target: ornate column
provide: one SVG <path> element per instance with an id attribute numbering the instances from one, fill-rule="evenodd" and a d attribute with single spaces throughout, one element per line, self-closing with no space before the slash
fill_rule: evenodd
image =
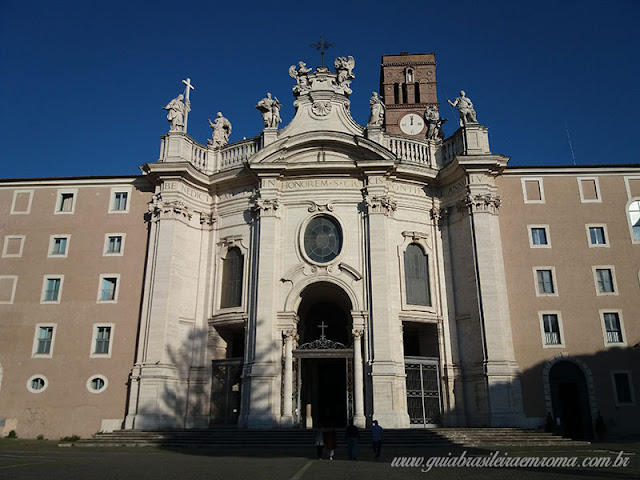
<path id="1" fill-rule="evenodd" d="M 288 330 L 283 332 L 284 344 L 284 352 L 283 407 L 281 418 L 281 427 L 291 427 L 293 424 L 293 417 L 292 413 L 293 409 L 293 401 L 292 397 L 293 393 L 293 357 L 292 353 L 293 349 L 293 343 L 297 336 L 295 330 Z"/>
<path id="2" fill-rule="evenodd" d="M 361 348 L 361 338 L 364 331 L 353 329 L 354 369 L 354 397 L 355 407 L 354 424 L 360 428 L 365 428 L 366 424 L 365 423 L 363 394 L 364 390 L 363 379 L 363 366 Z"/>

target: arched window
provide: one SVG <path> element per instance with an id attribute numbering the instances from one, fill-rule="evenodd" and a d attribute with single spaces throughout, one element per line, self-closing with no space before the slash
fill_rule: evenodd
<path id="1" fill-rule="evenodd" d="M 632 201 L 629 206 L 628 211 L 629 219 L 632 230 L 632 237 L 634 241 L 640 241 L 640 200 Z"/>
<path id="2" fill-rule="evenodd" d="M 414 73 L 413 69 L 409 68 L 407 68 L 406 71 L 406 83 L 413 83 L 414 81 Z"/>
<path id="3" fill-rule="evenodd" d="M 406 303 L 411 305 L 431 306 L 429 276 L 428 257 L 419 245 L 413 243 L 409 244 L 404 254 L 404 264 L 406 292 Z"/>
<path id="4" fill-rule="evenodd" d="M 222 275 L 221 298 L 221 308 L 237 307 L 241 306 L 242 296 L 243 264 L 243 255 L 238 247 L 234 247 L 229 249 L 225 259 L 223 260 Z"/>

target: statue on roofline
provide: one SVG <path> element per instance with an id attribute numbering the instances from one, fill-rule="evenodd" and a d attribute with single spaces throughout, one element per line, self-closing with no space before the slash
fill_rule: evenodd
<path id="1" fill-rule="evenodd" d="M 167 118 L 170 124 L 170 132 L 184 132 L 184 117 L 186 113 L 190 111 L 190 102 L 188 99 L 184 103 L 184 94 L 179 95 L 162 108 L 168 111 Z"/>
<path id="2" fill-rule="evenodd" d="M 221 147 L 227 144 L 232 128 L 231 124 L 227 118 L 223 117 L 222 112 L 218 112 L 216 119 L 213 123 L 209 118 L 209 125 L 213 130 L 212 135 L 212 139 L 208 140 L 208 144 L 213 146 L 215 148 Z"/>
<path id="3" fill-rule="evenodd" d="M 469 123 L 478 123 L 475 110 L 471 101 L 466 95 L 464 91 L 460 91 L 460 96 L 455 99 L 454 102 L 447 100 L 450 105 L 457 108 L 460 116 L 460 126 L 463 126 Z"/>
<path id="4" fill-rule="evenodd" d="M 267 93 L 265 98 L 259 101 L 255 108 L 259 110 L 262 114 L 264 125 L 265 127 L 276 128 L 282 121 L 279 112 L 282 106 L 276 97 L 272 97 L 271 93 Z"/>
<path id="5" fill-rule="evenodd" d="M 308 77 L 308 73 L 311 72 L 311 69 L 307 68 L 305 62 L 299 61 L 297 65 L 297 70 L 295 65 L 290 66 L 289 71 L 289 75 L 296 80 L 297 84 L 293 88 L 293 92 L 296 96 L 309 90 L 310 88 L 310 82 Z"/>
<path id="6" fill-rule="evenodd" d="M 373 126 L 380 127 L 383 125 L 385 112 L 385 106 L 378 94 L 374 90 L 370 99 L 370 109 L 371 111 L 368 123 L 368 125 Z"/>
<path id="7" fill-rule="evenodd" d="M 440 117 L 437 105 L 428 105 L 424 113 L 424 118 L 428 126 L 426 135 L 426 139 L 436 142 L 442 142 L 445 136 L 441 126 L 448 120 Z"/>

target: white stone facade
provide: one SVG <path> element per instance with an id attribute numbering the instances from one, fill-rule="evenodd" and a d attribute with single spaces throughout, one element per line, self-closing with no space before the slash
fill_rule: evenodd
<path id="1" fill-rule="evenodd" d="M 380 126 L 361 127 L 349 115 L 349 77 L 320 66 L 315 72 L 293 69 L 296 116 L 283 130 L 267 126 L 260 137 L 222 147 L 198 145 L 183 132 L 171 131 L 163 139 L 160 161 L 142 167 L 157 189 L 149 213 L 151 225 L 137 361 L 133 371 L 126 428 L 203 427 L 217 423 L 235 423 L 248 428 L 292 427 L 331 422 L 342 427 L 350 417 L 361 427 L 374 418 L 387 427 L 410 427 L 407 384 L 407 342 L 417 345 L 416 365 L 436 365 L 437 407 L 423 422 L 450 425 L 523 425 L 522 401 L 512 343 L 498 217 L 500 202 L 493 179 L 505 168 L 507 158 L 489 152 L 486 127 L 469 123 L 444 142 L 414 140 L 387 134 Z M 404 256 L 409 245 L 417 245 L 427 258 L 428 305 L 413 305 L 408 302 Z M 320 216 L 337 226 L 342 237 L 329 261 L 314 261 L 304 245 L 309 222 Z M 241 299 L 236 306 L 221 308 L 224 262 L 231 248 L 242 254 Z M 305 344 L 322 339 L 341 342 L 340 348 L 305 349 Z M 231 372 L 233 364 L 237 370 L 236 380 L 219 380 L 214 371 Z M 326 320 L 329 324 L 326 337 L 315 328 Z"/>

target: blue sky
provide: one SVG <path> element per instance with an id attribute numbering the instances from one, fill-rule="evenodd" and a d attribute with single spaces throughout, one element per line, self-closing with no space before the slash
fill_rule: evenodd
<path id="1" fill-rule="evenodd" d="M 207 120 L 220 111 L 233 123 L 232 141 L 253 137 L 262 130 L 261 114 L 253 107 L 269 90 L 284 104 L 281 114 L 285 125 L 293 118 L 292 81 L 287 68 L 301 59 L 311 66 L 319 66 L 320 54 L 308 46 L 323 34 L 336 45 L 326 54 L 330 64 L 336 56 L 354 55 L 356 62 L 351 108 L 356 122 L 367 123 L 370 91 L 378 90 L 381 54 L 436 52 L 440 114 L 451 119 L 444 129 L 448 136 L 456 128 L 456 115 L 445 102 L 463 88 L 475 104 L 479 122 L 488 126 L 492 151 L 513 157 L 509 165 L 556 165 L 572 163 L 565 124 L 570 133 L 577 165 L 640 162 L 636 142 L 640 97 L 640 0 L 460 1 L 283 2 L 153 1 L 28 1 L 0 0 L 0 25 L 1 95 L 4 112 L 0 121 L 0 174 L 2 178 L 137 174 L 139 165 L 158 160 L 160 137 L 169 130 L 163 106 L 184 90 L 181 80 L 190 76 L 194 85 L 188 133 L 202 144 L 211 136 Z"/>

